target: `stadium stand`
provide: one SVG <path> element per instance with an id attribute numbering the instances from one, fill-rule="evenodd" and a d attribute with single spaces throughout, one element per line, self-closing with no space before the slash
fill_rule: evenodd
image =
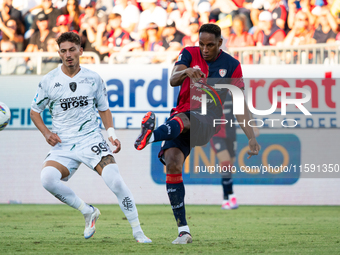
<path id="1" fill-rule="evenodd" d="M 26 73 L 41 73 L 41 66 L 48 57 L 56 57 L 47 47 L 49 37 L 55 38 L 65 31 L 73 31 L 81 35 L 83 49 L 90 54 L 81 58 L 84 63 L 106 63 L 139 63 L 148 64 L 173 62 L 181 47 L 188 45 L 198 45 L 195 34 L 196 24 L 217 23 L 223 30 L 223 42 L 222 49 L 239 59 L 242 64 L 339 64 L 340 20 L 339 0 L 303 0 L 299 1 L 287 0 L 124 0 L 101 1 L 89 0 L 52 0 L 36 0 L 36 6 L 26 1 L 0 0 L 0 41 L 12 41 L 15 46 L 15 52 L 10 52 L 10 57 L 24 57 L 28 68 Z M 46 55 L 35 55 L 32 59 L 28 53 L 46 52 Z M 48 21 L 46 29 L 41 27 L 44 20 Z M 3 53 L 0 47 L 0 57 L 9 57 Z"/>

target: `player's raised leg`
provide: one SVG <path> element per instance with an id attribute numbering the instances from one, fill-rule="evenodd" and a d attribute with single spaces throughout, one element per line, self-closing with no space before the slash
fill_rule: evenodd
<path id="1" fill-rule="evenodd" d="M 172 117 L 167 121 L 156 129 L 154 131 L 155 125 L 155 120 L 156 118 L 154 112 L 148 112 L 144 117 L 142 121 L 141 128 L 141 132 L 136 140 L 135 145 L 136 150 L 142 150 L 148 144 L 154 142 L 166 140 L 171 140 L 179 136 L 182 132 L 186 132 L 190 127 L 190 123 L 189 119 L 185 114 L 181 113 L 177 115 Z"/>
<path id="2" fill-rule="evenodd" d="M 145 235 L 141 227 L 139 222 L 138 213 L 133 196 L 131 192 L 120 175 L 118 167 L 114 159 L 111 155 L 103 157 L 101 161 L 96 167 L 97 172 L 101 175 L 103 179 L 106 184 L 110 189 L 117 197 L 119 205 L 129 222 L 132 228 L 134 238 L 137 242 L 142 243 L 151 243 L 152 241 L 147 237 Z"/>
<path id="3" fill-rule="evenodd" d="M 192 242 L 192 237 L 190 233 L 190 230 L 187 224 L 185 212 L 185 205 L 184 201 L 185 193 L 185 188 L 183 183 L 182 174 L 182 169 L 185 158 L 181 150 L 177 148 L 170 148 L 164 151 L 164 160 L 166 164 L 166 169 L 167 173 L 166 178 L 166 187 L 171 206 L 175 217 L 178 228 L 178 237 L 171 243 L 176 244 L 186 244 Z"/>
<path id="4" fill-rule="evenodd" d="M 80 211 L 84 216 L 85 220 L 85 224 L 84 237 L 87 239 L 93 236 L 95 232 L 95 224 L 100 215 L 100 211 L 96 208 L 92 206 L 87 204 L 74 193 L 72 189 L 61 183 L 61 179 L 65 178 L 69 176 L 69 171 L 66 167 L 59 163 L 55 161 L 47 161 L 44 165 L 44 167 L 41 173 L 41 180 L 43 187 L 58 199 L 62 202 Z"/>

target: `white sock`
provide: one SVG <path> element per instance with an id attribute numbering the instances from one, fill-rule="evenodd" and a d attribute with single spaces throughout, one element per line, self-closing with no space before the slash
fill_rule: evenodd
<path id="1" fill-rule="evenodd" d="M 142 230 L 139 223 L 138 214 L 134 199 L 131 192 L 123 180 L 119 172 L 117 164 L 109 164 L 103 168 L 102 175 L 103 180 L 110 189 L 117 197 L 119 205 L 122 211 L 123 211 L 131 226 L 134 234 Z"/>
<path id="2" fill-rule="evenodd" d="M 92 213 L 93 209 L 88 205 L 73 192 L 70 188 L 65 185 L 61 183 L 61 178 L 62 176 L 59 170 L 52 166 L 48 166 L 42 169 L 41 176 L 41 180 L 43 187 L 58 199 L 64 203 L 80 211 L 84 214 Z"/>
<path id="3" fill-rule="evenodd" d="M 148 142 L 148 143 L 152 143 L 154 140 L 154 133 L 152 133 L 150 138 Z"/>
<path id="4" fill-rule="evenodd" d="M 190 233 L 190 229 L 189 229 L 188 225 L 186 225 L 184 226 L 178 227 L 178 232 L 179 234 L 184 231 Z"/>
<path id="5" fill-rule="evenodd" d="M 92 214 L 94 210 L 94 208 L 93 208 L 87 204 L 83 201 L 81 199 L 81 205 L 77 208 L 84 216 Z"/>

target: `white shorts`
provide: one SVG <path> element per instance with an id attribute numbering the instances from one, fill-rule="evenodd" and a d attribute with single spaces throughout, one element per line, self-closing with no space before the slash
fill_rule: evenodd
<path id="1" fill-rule="evenodd" d="M 44 163 L 47 161 L 55 161 L 61 164 L 67 168 L 70 173 L 67 177 L 61 180 L 65 181 L 69 180 L 76 171 L 81 163 L 83 163 L 90 168 L 94 170 L 95 168 L 104 156 L 110 155 L 114 156 L 109 146 L 104 139 L 101 133 L 92 133 L 85 136 L 81 139 L 75 143 L 69 143 L 67 144 L 59 143 L 53 147 L 52 147 L 44 161 Z"/>

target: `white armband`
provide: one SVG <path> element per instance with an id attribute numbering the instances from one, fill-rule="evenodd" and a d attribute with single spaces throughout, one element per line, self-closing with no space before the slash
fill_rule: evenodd
<path id="1" fill-rule="evenodd" d="M 108 137 L 112 137 L 114 141 L 115 140 L 117 139 L 117 137 L 115 133 L 115 129 L 112 127 L 111 127 L 107 129 Z"/>

